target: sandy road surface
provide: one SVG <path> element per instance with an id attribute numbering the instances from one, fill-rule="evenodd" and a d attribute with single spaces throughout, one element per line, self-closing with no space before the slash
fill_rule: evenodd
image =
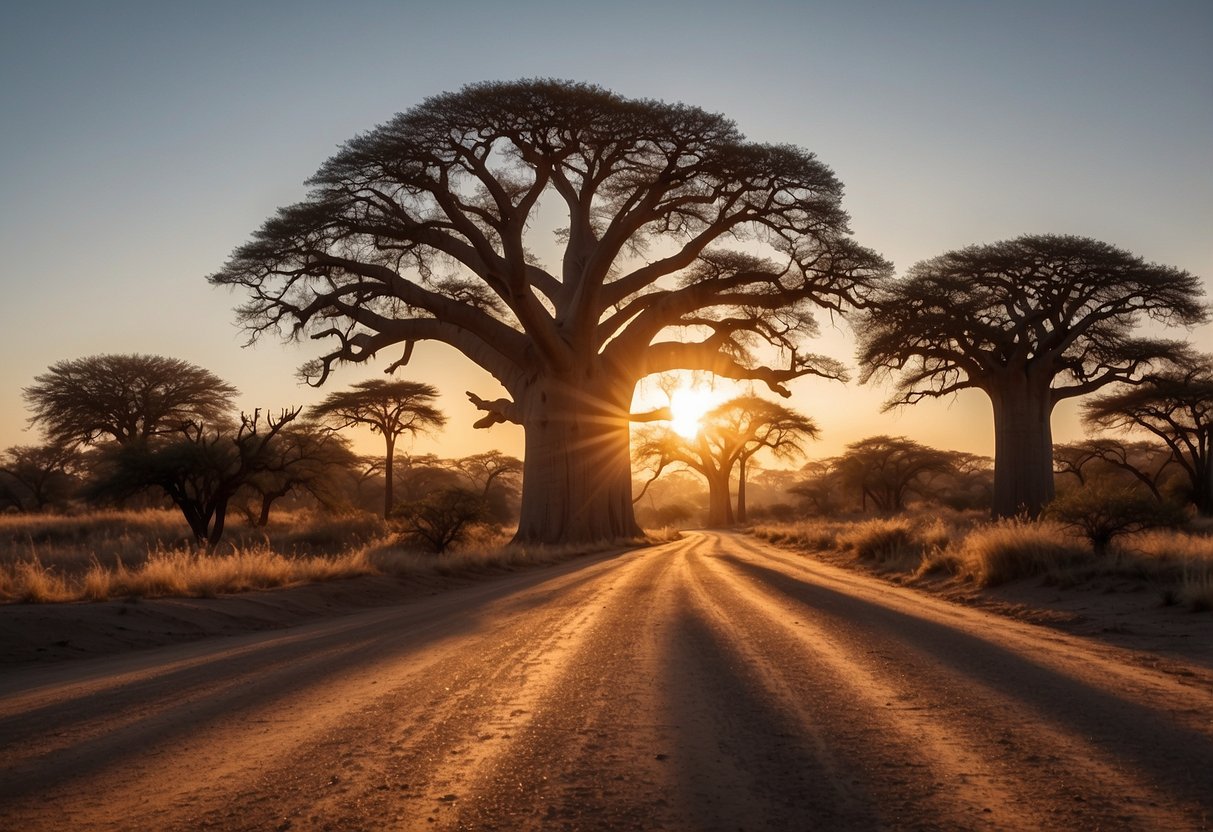
<path id="1" fill-rule="evenodd" d="M 1205 669 L 1165 673 L 1143 666 L 1128 653 L 946 603 L 728 534 L 696 533 L 669 545 L 531 572 L 413 602 L 267 634 L 210 640 L 123 656 L 7 671 L 0 678 L 0 829 L 699 829 L 710 830 L 987 829 L 1213 829 L 1213 680 Z"/>

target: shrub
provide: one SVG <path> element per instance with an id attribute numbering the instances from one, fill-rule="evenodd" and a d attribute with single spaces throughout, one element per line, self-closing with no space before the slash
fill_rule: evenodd
<path id="1" fill-rule="evenodd" d="M 1011 519 L 996 522 L 974 528 L 962 541 L 956 554 L 959 572 L 982 586 L 990 586 L 1022 578 L 1048 574 L 1056 574 L 1077 564 L 1088 563 L 1093 559 L 1090 550 L 1078 542 L 1061 526 L 1054 522 Z"/>
<path id="2" fill-rule="evenodd" d="M 1098 557 L 1106 554 L 1114 538 L 1151 528 L 1178 525 L 1183 519 L 1183 511 L 1179 506 L 1158 501 L 1134 489 L 1095 481 L 1085 487 L 1071 490 L 1055 499 L 1047 508 L 1046 515 L 1066 527 L 1078 531 L 1086 537 Z"/>

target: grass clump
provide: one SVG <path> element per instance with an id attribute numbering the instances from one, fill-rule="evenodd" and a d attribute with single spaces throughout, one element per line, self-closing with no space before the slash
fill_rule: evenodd
<path id="1" fill-rule="evenodd" d="M 1083 564 L 1089 564 L 1095 559 L 1091 549 L 1059 525 L 1052 522 L 1009 519 L 976 526 L 967 534 L 953 553 L 956 572 L 982 586 L 992 586 L 1023 578 L 1045 575 L 1058 577 Z"/>

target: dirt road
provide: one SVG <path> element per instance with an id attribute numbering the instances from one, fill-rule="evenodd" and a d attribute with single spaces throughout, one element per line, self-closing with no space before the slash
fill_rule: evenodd
<path id="1" fill-rule="evenodd" d="M 822 830 L 915 829 L 1213 829 L 1213 677 L 1203 668 L 1151 668 L 1129 653 L 953 605 L 728 534 L 695 533 L 673 544 L 513 576 L 418 601 L 280 631 L 6 672 L 0 679 L 0 829 L 555 829 Z"/>

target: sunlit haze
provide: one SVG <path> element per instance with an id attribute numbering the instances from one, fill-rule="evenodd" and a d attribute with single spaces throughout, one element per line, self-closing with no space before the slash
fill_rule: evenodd
<path id="1" fill-rule="evenodd" d="M 1073 233 L 1104 240 L 1150 259 L 1213 278 L 1213 3 L 1150 2 L 1082 2 L 603 3 L 240 3 L 76 2 L 10 4 L 0 39 L 0 245 L 4 253 L 0 386 L 0 447 L 40 441 L 28 428 L 20 390 L 55 361 L 99 353 L 141 351 L 186 359 L 237 385 L 245 408 L 312 404 L 327 392 L 382 373 L 399 354 L 385 354 L 365 366 L 339 368 L 322 391 L 300 385 L 294 372 L 320 348 L 266 337 L 247 349 L 231 310 L 244 299 L 204 281 L 272 212 L 305 196 L 304 180 L 344 141 L 437 93 L 477 81 L 549 76 L 596 83 L 628 96 L 681 101 L 728 115 L 755 141 L 797 144 L 817 154 L 841 178 L 856 240 L 893 260 L 898 270 L 951 249 L 1033 233 Z M 993 447 L 989 403 L 977 392 L 883 414 L 887 387 L 807 378 L 792 382 L 788 404 L 815 419 L 823 431 L 811 454 L 828 457 L 849 442 L 876 433 L 903 434 L 935 446 L 989 454 Z M 521 429 L 502 425 L 477 432 L 465 390 L 490 399 L 504 394 L 492 378 L 448 347 L 423 344 L 401 376 L 438 385 L 450 425 L 440 436 L 419 438 L 413 450 L 455 456 L 496 448 L 521 455 Z M 854 365 L 854 338 L 844 321 L 823 315 L 814 350 Z M 679 432 L 693 431 L 698 395 L 685 392 L 675 404 Z M 1076 403 L 1055 415 L 1056 440 L 1077 437 Z M 1175 334 L 1213 351 L 1213 328 Z M 638 393 L 645 401 L 665 403 L 651 380 Z M 379 443 L 367 434 L 361 447 L 372 453 Z M 773 396 L 760 385 L 734 387 Z"/>

